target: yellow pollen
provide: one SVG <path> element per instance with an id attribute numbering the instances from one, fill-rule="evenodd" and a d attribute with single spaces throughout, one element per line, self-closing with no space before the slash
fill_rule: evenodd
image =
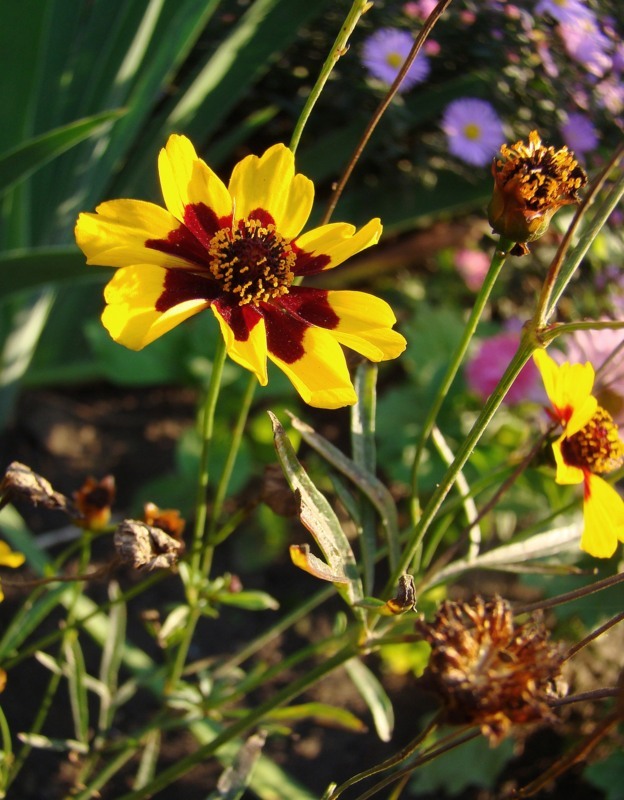
<path id="1" fill-rule="evenodd" d="M 474 141 L 478 141 L 481 137 L 481 128 L 478 124 L 474 123 L 469 123 L 464 126 L 463 132 L 467 139 Z"/>
<path id="2" fill-rule="evenodd" d="M 609 413 L 604 408 L 598 407 L 594 415 L 587 425 L 576 433 L 562 441 L 561 446 L 562 454 L 566 464 L 588 470 L 593 473 L 602 473 L 609 472 L 618 467 L 624 460 L 624 442 L 620 439 L 618 429 Z"/>
<path id="3" fill-rule="evenodd" d="M 404 61 L 404 57 L 400 54 L 396 52 L 391 52 L 386 55 L 386 63 L 391 67 L 397 69 L 401 67 Z"/>
<path id="4" fill-rule="evenodd" d="M 290 245 L 276 230 L 275 225 L 269 224 L 265 226 L 257 220 L 251 219 L 239 222 L 236 229 L 223 228 L 214 235 L 209 245 L 210 269 L 213 276 L 221 285 L 223 293 L 235 296 L 239 305 L 251 304 L 256 305 L 287 293 L 294 279 L 293 267 L 296 261 L 296 253 Z"/>

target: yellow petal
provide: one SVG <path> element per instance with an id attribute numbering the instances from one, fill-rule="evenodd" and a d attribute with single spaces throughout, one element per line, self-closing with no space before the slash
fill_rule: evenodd
<path id="1" fill-rule="evenodd" d="M 333 338 L 330 332 L 317 328 L 307 328 L 303 338 L 304 355 L 293 363 L 287 363 L 275 356 L 269 351 L 269 357 L 289 378 L 305 402 L 314 407 L 333 409 L 355 404 L 357 398 L 349 374 L 344 355 L 340 346 Z"/>
<path id="2" fill-rule="evenodd" d="M 166 210 L 154 204 L 142 201 L 120 199 L 102 203 L 97 208 L 95 213 L 80 213 L 75 229 L 75 235 L 77 243 L 87 257 L 87 263 L 115 267 L 121 267 L 139 263 L 173 267 L 178 266 L 185 267 L 190 263 L 183 259 L 146 247 L 145 242 L 150 239 L 166 239 L 169 233 L 179 227 L 178 221 Z"/>
<path id="3" fill-rule="evenodd" d="M 283 144 L 276 144 L 270 148 L 260 157 L 253 155 L 247 156 L 235 166 L 229 183 L 229 191 L 234 200 L 234 211 L 236 220 L 246 219 L 250 213 L 256 209 L 262 209 L 270 213 L 273 218 L 278 232 L 287 240 L 295 238 L 308 220 L 314 197 L 314 185 L 306 176 L 294 172 L 294 153 Z"/>
<path id="4" fill-rule="evenodd" d="M 327 295 L 328 302 L 339 318 L 338 326 L 330 330 L 336 340 L 373 361 L 381 361 L 395 358 L 405 350 L 406 342 L 402 335 L 391 329 L 396 319 L 391 307 L 383 300 L 367 293 L 352 291 L 330 291 Z"/>
<path id="5" fill-rule="evenodd" d="M 267 368 L 267 347 L 266 332 L 264 320 L 260 317 L 258 321 L 249 332 L 249 338 L 245 341 L 237 340 L 231 328 L 214 303 L 211 308 L 219 324 L 225 343 L 228 355 L 237 363 L 255 374 L 260 384 L 264 386 L 268 383 Z"/>
<path id="6" fill-rule="evenodd" d="M 593 366 L 588 362 L 584 364 L 570 364 L 569 362 L 559 365 L 543 350 L 537 350 L 533 355 L 534 361 L 540 372 L 547 395 L 569 436 L 577 432 L 589 422 L 597 408 L 597 399 L 591 395 L 595 376 Z"/>
<path id="7" fill-rule="evenodd" d="M 594 557 L 605 558 L 612 556 L 616 549 L 618 540 L 624 542 L 624 502 L 616 490 L 600 477 L 592 474 L 588 478 L 585 495 L 584 510 L 584 527 L 580 547 Z"/>
<path id="8" fill-rule="evenodd" d="M 102 315 L 102 323 L 114 340 L 132 350 L 139 350 L 169 331 L 183 321 L 209 306 L 211 302 L 202 298 L 187 300 L 163 312 L 156 310 L 156 304 L 163 291 L 167 270 L 148 264 L 143 264 L 119 269 L 106 287 L 104 295 L 108 304 Z"/>
<path id="9" fill-rule="evenodd" d="M 14 568 L 21 566 L 25 562 L 25 558 L 24 554 L 12 551 L 9 545 L 5 541 L 0 541 L 0 566 L 4 566 Z"/>
<path id="10" fill-rule="evenodd" d="M 181 222 L 184 221 L 185 208 L 188 204 L 203 203 L 209 208 L 213 210 L 218 218 L 228 216 L 232 211 L 232 200 L 226 187 L 217 175 L 198 157 L 192 144 L 185 136 L 174 134 L 169 137 L 165 147 L 159 152 L 158 167 L 161 187 L 165 203 L 171 214 Z"/>
<path id="11" fill-rule="evenodd" d="M 561 485 L 581 484 L 584 480 L 585 474 L 583 470 L 576 466 L 572 466 L 565 463 L 562 450 L 562 443 L 566 437 L 565 433 L 552 445 L 556 466 L 556 482 Z"/>
<path id="12" fill-rule="evenodd" d="M 378 242 L 383 229 L 379 217 L 371 220 L 358 231 L 353 225 L 346 223 L 331 223 L 311 230 L 299 237 L 296 242 L 297 247 L 312 257 L 322 255 L 329 256 L 329 261 L 322 270 L 330 269 L 340 264 L 353 255 Z M 297 274 L 307 274 L 304 261 L 303 269 L 297 270 Z"/>

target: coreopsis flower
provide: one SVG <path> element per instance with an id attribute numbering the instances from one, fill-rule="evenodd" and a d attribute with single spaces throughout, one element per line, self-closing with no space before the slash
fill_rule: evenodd
<path id="1" fill-rule="evenodd" d="M 559 648 L 549 640 L 548 632 L 540 618 L 536 616 L 522 624 L 515 624 L 511 606 L 499 596 L 487 601 L 477 596 L 472 602 L 443 602 L 432 623 L 418 622 L 417 627 L 432 648 L 424 680 L 443 702 L 446 721 L 453 724 L 477 724 L 492 746 L 499 744 L 514 725 L 551 722 L 555 719 L 549 702 L 560 695 L 562 687 L 561 674 L 563 655 Z"/>
<path id="2" fill-rule="evenodd" d="M 25 562 L 25 556 L 21 553 L 11 550 L 10 546 L 5 541 L 0 541 L 0 567 L 18 568 Z M 0 585 L 0 602 L 5 598 Z"/>
<path id="3" fill-rule="evenodd" d="M 397 357 L 406 346 L 403 337 L 391 329 L 396 320 L 390 307 L 382 300 L 361 292 L 324 290 L 297 286 L 294 279 L 331 269 L 378 240 L 383 226 L 374 218 L 358 230 L 346 223 L 331 223 L 300 234 L 311 210 L 315 188 L 309 178 L 295 173 L 293 152 L 280 143 L 271 147 L 260 157 L 249 155 L 235 166 L 227 187 L 197 154 L 185 136 L 172 135 L 158 158 L 159 173 L 166 209 L 148 202 L 125 199 L 103 202 L 94 213 L 80 213 L 75 232 L 77 241 L 90 263 L 118 268 L 105 290 L 106 307 L 101 320 L 113 338 L 130 349 L 139 350 L 193 315 L 209 307 L 217 318 L 230 358 L 255 374 L 262 385 L 267 384 L 267 357 L 283 370 L 308 404 L 331 409 L 356 402 L 341 343 L 376 362 Z"/>
<path id="4" fill-rule="evenodd" d="M 383 28 L 378 30 L 365 40 L 362 51 L 362 61 L 371 76 L 385 84 L 389 85 L 393 83 L 411 50 L 414 43 L 412 36 L 408 31 L 392 28 Z M 428 77 L 430 70 L 430 64 L 425 55 L 419 53 L 402 81 L 398 91 L 405 92 Z"/>
<path id="5" fill-rule="evenodd" d="M 109 475 L 99 480 L 89 476 L 80 489 L 73 493 L 73 499 L 79 515 L 75 523 L 93 531 L 105 529 L 110 520 L 112 504 L 115 498 L 116 489 L 114 476 Z"/>
<path id="6" fill-rule="evenodd" d="M 494 161 L 492 168 L 495 183 L 492 197 L 488 210 L 489 221 L 494 231 L 518 245 L 512 252 L 518 256 L 529 253 L 527 242 L 532 242 L 545 233 L 555 212 L 562 206 L 579 202 L 578 190 L 588 182 L 585 173 L 566 146 L 558 150 L 551 146 L 545 147 L 536 131 L 530 131 L 528 145 L 521 140 L 510 146 L 504 144 L 501 148 L 501 158 Z"/>
<path id="7" fill-rule="evenodd" d="M 607 559 L 616 551 L 617 541 L 624 541 L 624 502 L 616 489 L 599 476 L 618 467 L 624 460 L 624 443 L 610 414 L 600 406 L 592 392 L 595 374 L 592 364 L 558 364 L 542 350 L 534 352 L 534 360 L 541 374 L 547 395 L 552 405 L 549 415 L 562 426 L 563 432 L 552 445 L 556 464 L 556 482 L 560 484 L 584 484 L 584 525 L 580 547 L 593 556 Z"/>
<path id="8" fill-rule="evenodd" d="M 459 98 L 448 104 L 443 112 L 441 127 L 447 137 L 449 153 L 473 166 L 484 166 L 490 162 L 504 141 L 502 122 L 489 102 L 476 98 Z"/>

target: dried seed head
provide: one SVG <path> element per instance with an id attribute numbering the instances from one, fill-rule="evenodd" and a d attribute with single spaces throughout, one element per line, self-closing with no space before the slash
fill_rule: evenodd
<path id="1" fill-rule="evenodd" d="M 114 534 L 114 544 L 118 555 L 123 562 L 129 564 L 134 568 L 142 570 L 167 569 L 175 565 L 183 553 L 185 548 L 184 543 L 173 538 L 162 530 L 137 520 L 124 520 L 117 528 Z"/>
<path id="2" fill-rule="evenodd" d="M 26 465 L 15 461 L 8 466 L 0 485 L 1 507 L 14 500 L 20 500 L 35 506 L 42 506 L 48 509 L 63 511 L 67 513 L 73 513 L 71 502 L 67 497 L 55 491 L 49 482 Z"/>
<path id="3" fill-rule="evenodd" d="M 432 648 L 425 680 L 444 702 L 447 722 L 458 724 L 478 724 L 492 746 L 499 744 L 513 725 L 555 721 L 548 701 L 560 695 L 560 672 L 564 654 L 549 639 L 547 630 L 540 619 L 533 619 L 520 625 L 514 624 L 512 611 L 508 603 L 499 596 L 488 602 L 477 596 L 471 603 L 444 602 L 432 623 L 418 623 L 418 628 Z"/>

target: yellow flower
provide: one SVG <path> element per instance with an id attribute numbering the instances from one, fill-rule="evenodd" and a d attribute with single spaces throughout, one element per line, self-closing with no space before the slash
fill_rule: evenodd
<path id="1" fill-rule="evenodd" d="M 5 541 L 0 541 L 0 566 L 15 568 L 19 567 L 25 562 L 25 556 L 21 553 L 12 551 L 9 545 Z M 0 601 L 4 600 L 4 595 L 0 587 Z"/>
<path id="2" fill-rule="evenodd" d="M 587 183 L 587 177 L 567 147 L 558 149 L 543 146 L 537 131 L 529 133 L 529 144 L 519 141 L 512 146 L 502 145 L 501 150 L 502 158 L 494 161 L 492 168 L 495 184 L 492 198 L 488 210 L 489 222 L 495 232 L 517 243 L 513 255 L 523 255 L 529 252 L 527 243 L 535 240 L 545 233 L 556 210 L 562 206 L 579 202 L 577 191 Z"/>
<path id="3" fill-rule="evenodd" d="M 584 527 L 580 547 L 594 557 L 610 557 L 615 552 L 618 540 L 624 542 L 624 502 L 616 490 L 599 475 L 617 468 L 624 460 L 624 444 L 610 414 L 598 404 L 592 393 L 595 375 L 592 364 L 558 364 L 541 349 L 534 354 L 535 362 L 542 376 L 546 392 L 552 405 L 551 416 L 563 427 L 563 432 L 553 445 L 556 468 L 556 482 L 560 484 L 584 484 Z"/>
<path id="4" fill-rule="evenodd" d="M 261 157 L 247 156 L 235 166 L 227 187 L 197 154 L 185 136 L 172 135 L 159 155 L 159 176 L 166 208 L 138 200 L 116 199 L 99 205 L 95 214 L 80 213 L 74 234 L 89 263 L 119 268 L 105 290 L 106 307 L 101 320 L 113 338 L 130 349 L 140 350 L 184 320 L 209 307 L 217 318 L 230 358 L 255 374 L 262 385 L 267 384 L 267 357 L 283 370 L 307 403 L 327 409 L 355 403 L 356 398 L 341 345 L 345 345 L 375 362 L 397 357 L 405 348 L 405 338 L 391 329 L 396 320 L 388 304 L 372 295 L 353 291 L 328 291 L 295 285 L 295 279 L 330 269 L 378 241 L 383 227 L 375 218 L 358 230 L 346 223 L 332 223 L 301 233 L 311 211 L 315 186 L 305 175 L 295 173 L 293 152 L 281 143 L 270 147 Z"/>

